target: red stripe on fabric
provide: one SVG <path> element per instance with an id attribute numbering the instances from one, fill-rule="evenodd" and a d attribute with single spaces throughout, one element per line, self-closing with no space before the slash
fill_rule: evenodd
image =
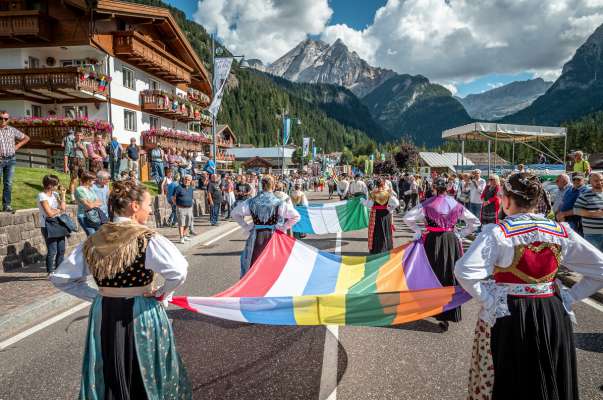
<path id="1" fill-rule="evenodd" d="M 197 312 L 199 311 L 189 305 L 188 301 L 188 297 L 186 296 L 173 296 L 170 302 L 172 304 L 177 306 L 181 308 L 187 309 L 191 311 Z"/>
<path id="2" fill-rule="evenodd" d="M 289 258 L 296 240 L 279 231 L 275 231 L 268 244 L 247 273 L 239 282 L 223 292 L 216 295 L 215 297 L 264 297 L 277 280 L 282 272 Z"/>

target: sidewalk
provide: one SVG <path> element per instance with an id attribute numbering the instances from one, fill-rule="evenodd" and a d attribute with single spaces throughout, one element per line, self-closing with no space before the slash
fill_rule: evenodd
<path id="1" fill-rule="evenodd" d="M 80 304 L 81 300 L 55 289 L 53 285 L 48 281 L 44 263 L 39 263 L 7 272 L 0 271 L 0 341 L 12 336 L 40 322 Z M 178 244 L 179 237 L 177 228 L 158 228 L 157 232 L 176 243 L 177 248 L 182 252 L 225 234 L 238 227 L 237 223 L 230 221 L 222 221 L 219 226 L 210 226 L 207 215 L 195 219 L 196 236 L 191 237 L 191 240 L 183 244 Z"/>

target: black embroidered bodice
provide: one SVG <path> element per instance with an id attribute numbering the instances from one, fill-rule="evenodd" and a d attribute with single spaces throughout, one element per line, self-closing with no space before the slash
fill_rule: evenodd
<path id="1" fill-rule="evenodd" d="M 139 238 L 138 245 L 138 250 L 139 254 L 131 265 L 125 268 L 123 272 L 117 274 L 112 278 L 107 278 L 99 281 L 95 276 L 95 281 L 99 287 L 127 288 L 130 287 L 139 287 L 148 285 L 152 283 L 154 275 L 153 271 L 145 268 L 146 249 L 144 246 L 144 241 Z"/>
<path id="2" fill-rule="evenodd" d="M 278 207 L 274 213 L 267 221 L 263 222 L 255 215 L 252 212 L 252 218 L 255 225 L 276 225 L 278 221 L 279 215 Z"/>

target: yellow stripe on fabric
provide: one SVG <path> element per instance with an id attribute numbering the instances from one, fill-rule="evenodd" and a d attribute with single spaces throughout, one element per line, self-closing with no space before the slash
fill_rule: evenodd
<path id="1" fill-rule="evenodd" d="M 297 296 L 293 297 L 294 316 L 296 321 L 297 325 L 320 325 L 318 310 L 318 300 L 316 296 L 306 295 L 308 296 Z"/>
<path id="2" fill-rule="evenodd" d="M 345 325 L 346 319 L 346 294 L 333 294 L 331 295 L 323 295 L 319 296 L 318 310 L 321 324 L 326 325 Z"/>
<path id="3" fill-rule="evenodd" d="M 364 277 L 365 272 L 366 256 L 342 256 L 342 261 L 341 263 L 334 293 L 340 294 L 346 294 L 351 287 L 357 283 Z"/>

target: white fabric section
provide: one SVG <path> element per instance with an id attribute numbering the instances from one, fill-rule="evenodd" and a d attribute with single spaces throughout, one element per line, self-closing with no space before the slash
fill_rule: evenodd
<path id="1" fill-rule="evenodd" d="M 321 213 L 321 217 L 323 218 L 323 223 L 325 227 L 325 231 L 320 233 L 315 231 L 317 234 L 336 233 L 341 232 L 341 227 L 339 222 L 339 218 L 337 212 L 335 208 L 330 208 Z M 312 220 L 313 226 L 314 228 L 314 223 Z"/>
<path id="2" fill-rule="evenodd" d="M 312 272 L 318 255 L 317 251 L 309 246 L 298 240 L 295 244 L 290 254 L 287 262 L 279 277 L 264 297 L 291 296 L 302 295 Z"/>
<path id="3" fill-rule="evenodd" d="M 195 309 L 200 313 L 211 316 L 224 319 L 242 322 L 249 322 L 242 313 L 240 307 L 240 298 L 236 297 L 188 297 L 187 300 L 190 307 Z"/>
<path id="4" fill-rule="evenodd" d="M 323 213 L 327 213 L 335 210 L 321 208 L 317 207 L 309 207 L 307 210 L 308 214 L 313 230 L 315 234 L 325 234 L 329 233 L 327 228 L 325 220 L 323 218 Z"/>

